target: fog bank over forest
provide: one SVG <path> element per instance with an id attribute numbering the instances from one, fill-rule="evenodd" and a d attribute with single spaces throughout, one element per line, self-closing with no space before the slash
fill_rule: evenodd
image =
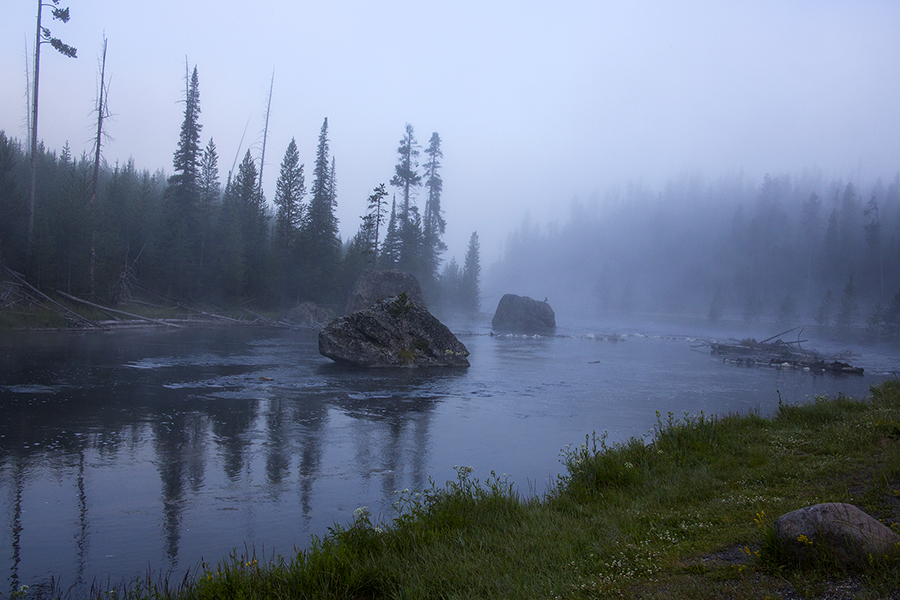
<path id="1" fill-rule="evenodd" d="M 557 313 L 612 317 L 662 314 L 787 325 L 812 324 L 863 327 L 873 311 L 886 311 L 900 290 L 900 173 L 890 180 L 858 181 L 825 178 L 820 172 L 806 171 L 799 175 L 769 174 L 758 180 L 739 173 L 711 179 L 698 173 L 682 174 L 656 189 L 637 182 L 614 188 L 585 200 L 574 198 L 555 220 L 545 225 L 527 216 L 509 235 L 499 260 L 486 268 L 482 304 L 485 312 L 492 312 L 503 293 L 515 293 L 548 300 Z"/>

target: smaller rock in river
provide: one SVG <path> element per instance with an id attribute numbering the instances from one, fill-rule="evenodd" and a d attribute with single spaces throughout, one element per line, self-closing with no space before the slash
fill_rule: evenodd
<path id="1" fill-rule="evenodd" d="M 554 333 L 556 328 L 554 311 L 546 301 L 541 302 L 528 297 L 511 294 L 506 294 L 501 298 L 492 321 L 492 328 L 499 332 L 507 332 L 529 334 L 541 334 L 545 335 Z"/>

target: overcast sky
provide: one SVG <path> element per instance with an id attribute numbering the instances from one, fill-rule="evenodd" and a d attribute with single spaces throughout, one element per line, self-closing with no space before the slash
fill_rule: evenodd
<path id="1" fill-rule="evenodd" d="M 76 154 L 90 150 L 103 34 L 109 39 L 107 70 L 110 80 L 107 162 L 134 159 L 138 168 L 170 173 L 183 113 L 185 58 L 199 69 L 202 139 L 215 138 L 223 183 L 237 152 L 259 155 L 269 83 L 275 73 L 264 182 L 270 202 L 282 157 L 292 135 L 297 140 L 309 184 L 319 128 L 328 116 L 332 155 L 336 158 L 340 228 L 345 239 L 355 232 L 372 188 L 391 179 L 405 123 L 411 123 L 424 150 L 433 130 L 443 138 L 444 206 L 450 254 L 461 259 L 471 231 L 479 230 L 484 261 L 496 257 L 508 233 L 528 213 L 541 222 L 558 206 L 567 214 L 569 201 L 639 177 L 652 188 L 686 170 L 701 170 L 709 179 L 741 170 L 752 177 L 817 168 L 828 177 L 892 178 L 900 167 L 900 2 L 859 0 L 658 2 L 452 0 L 447 2 L 381 0 L 302 2 L 259 0 L 254 2 L 62 0 L 72 10 L 69 24 L 43 19 L 54 35 L 79 50 L 74 61 L 42 47 L 39 134 L 49 148 L 59 150 L 67 140 Z M 36 1 L 0 0 L 0 130 L 25 140 L 25 56 L 34 43 Z"/>

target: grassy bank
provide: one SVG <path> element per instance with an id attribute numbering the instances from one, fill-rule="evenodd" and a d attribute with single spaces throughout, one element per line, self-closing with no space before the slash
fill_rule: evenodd
<path id="1" fill-rule="evenodd" d="M 874 388 L 870 399 L 820 398 L 804 406 L 781 405 L 772 419 L 752 414 L 717 417 L 660 415 L 655 430 L 646 437 L 608 446 L 602 436 L 588 436 L 584 445 L 562 451 L 566 471 L 548 496 L 535 499 L 522 498 L 507 479 L 492 475 L 481 481 L 466 467 L 458 468 L 456 481 L 421 491 L 400 492 L 391 522 L 375 522 L 366 509 L 358 509 L 354 521 L 315 540 L 310 550 L 288 557 L 234 556 L 219 564 L 202 565 L 183 583 L 137 580 L 112 592 L 116 597 L 215 598 L 701 598 L 900 598 L 900 562 L 896 557 L 875 563 L 863 571 L 841 572 L 826 564 L 797 566 L 783 561 L 770 543 L 773 519 L 787 511 L 824 501 L 851 502 L 900 532 L 900 380 Z"/>

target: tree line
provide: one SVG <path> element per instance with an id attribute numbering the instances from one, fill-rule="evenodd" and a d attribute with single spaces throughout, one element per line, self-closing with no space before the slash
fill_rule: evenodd
<path id="1" fill-rule="evenodd" d="M 572 200 L 569 216 L 541 228 L 527 218 L 509 237 L 502 260 L 493 268 L 488 279 L 499 290 L 520 289 L 584 311 L 612 316 L 634 313 L 665 313 L 777 326 L 818 325 L 837 334 L 867 331 L 871 338 L 900 340 L 900 173 L 887 183 L 825 179 L 820 172 L 809 171 L 796 175 L 768 175 L 756 182 L 741 173 L 708 181 L 698 174 L 687 174 L 667 182 L 659 192 L 638 183 L 612 189 L 602 197 L 597 194 L 587 202 Z M 531 289 L 536 281 L 542 282 L 540 289 Z"/>
<path id="2" fill-rule="evenodd" d="M 30 283 L 43 290 L 57 290 L 115 304 L 142 296 L 157 296 L 180 302 L 204 302 L 234 305 L 253 301 L 263 307 L 283 307 L 306 301 L 338 308 L 362 269 L 377 268 L 407 272 L 418 276 L 429 303 L 449 311 L 478 311 L 480 261 L 477 232 L 473 234 L 463 267 L 442 258 L 447 248 L 442 239 L 446 226 L 442 210 L 441 137 L 433 132 L 424 153 L 427 161 L 419 165 L 420 148 L 412 125 L 407 124 L 398 149 L 398 163 L 388 184 L 397 190 L 389 205 L 386 183 L 377 184 L 365 204 L 358 232 L 344 243 L 338 234 L 336 161 L 330 150 L 327 117 L 321 126 L 309 183 L 295 138 L 289 142 L 280 165 L 272 207 L 262 191 L 261 164 L 248 150 L 234 172 L 221 181 L 215 139 L 202 140 L 199 76 L 196 66 L 186 78 L 183 121 L 173 160 L 173 175 L 139 169 L 132 160 L 111 167 L 96 156 L 73 156 L 67 144 L 58 154 L 37 143 L 34 153 L 25 153 L 20 142 L 0 131 L 0 264 L 25 273 Z M 31 162 L 36 172 L 33 210 L 27 194 Z M 425 188 L 421 212 L 417 197 Z"/>

